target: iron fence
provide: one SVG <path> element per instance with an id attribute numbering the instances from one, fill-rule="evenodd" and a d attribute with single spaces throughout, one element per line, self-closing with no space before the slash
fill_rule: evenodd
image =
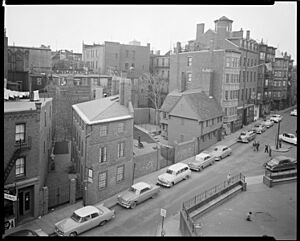
<path id="1" fill-rule="evenodd" d="M 183 204 L 184 209 L 188 211 L 191 207 L 193 207 L 217 193 L 218 193 L 223 190 L 236 183 L 241 181 L 245 182 L 245 176 L 240 173 L 240 174 L 233 176 L 227 180 L 222 183 L 211 188 L 202 193 L 199 194 L 189 200 L 185 201 Z"/>

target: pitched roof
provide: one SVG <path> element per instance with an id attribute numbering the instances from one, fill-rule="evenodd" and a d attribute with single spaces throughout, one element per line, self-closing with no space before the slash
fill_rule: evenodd
<path id="1" fill-rule="evenodd" d="M 215 22 L 218 21 L 229 21 L 233 22 L 234 21 L 229 19 L 225 16 L 223 16 L 219 19 L 215 20 Z"/>
<path id="2" fill-rule="evenodd" d="M 77 104 L 72 106 L 73 108 L 80 116 L 86 123 L 92 124 L 101 121 L 103 122 L 116 120 L 118 119 L 131 118 L 129 110 L 127 107 L 119 104 L 119 98 L 116 96 L 110 96 L 112 97 L 98 99 L 90 101 Z"/>
<path id="3" fill-rule="evenodd" d="M 176 104 L 181 97 L 182 96 L 174 93 L 176 92 L 172 92 L 168 94 L 164 101 L 162 106 L 161 106 L 160 110 L 166 112 L 170 112 Z"/>
<path id="4" fill-rule="evenodd" d="M 206 95 L 204 91 L 200 91 L 198 92 L 184 93 L 183 96 L 187 101 L 198 116 L 199 120 L 202 121 L 218 117 L 218 116 L 222 115 L 222 109 L 221 107 L 214 98 L 211 98 Z"/>

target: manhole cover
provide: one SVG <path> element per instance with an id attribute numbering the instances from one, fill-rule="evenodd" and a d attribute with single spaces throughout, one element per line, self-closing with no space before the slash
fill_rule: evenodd
<path id="1" fill-rule="evenodd" d="M 268 222 L 276 221 L 277 219 L 267 212 L 255 212 L 255 218 L 258 219 L 259 219 L 263 221 Z"/>

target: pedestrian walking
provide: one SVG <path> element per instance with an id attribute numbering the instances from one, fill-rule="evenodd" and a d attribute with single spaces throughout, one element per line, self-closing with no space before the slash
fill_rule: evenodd
<path id="1" fill-rule="evenodd" d="M 253 146 L 253 151 L 255 151 L 256 147 L 256 141 L 254 139 Z"/>
<path id="2" fill-rule="evenodd" d="M 252 221 L 252 212 L 251 211 L 247 213 L 246 221 L 247 220 L 248 221 Z"/>
<path id="3" fill-rule="evenodd" d="M 265 149 L 264 152 L 266 153 L 267 152 L 268 153 L 269 152 L 268 147 L 268 145 L 265 145 Z"/>
<path id="4" fill-rule="evenodd" d="M 260 145 L 259 141 L 257 141 L 256 146 L 256 150 L 259 151 L 259 145 Z"/>
<path id="5" fill-rule="evenodd" d="M 227 182 L 229 185 L 230 181 L 231 176 L 230 171 L 227 176 Z"/>
<path id="6" fill-rule="evenodd" d="M 283 147 L 282 146 L 282 141 L 283 140 L 279 139 L 279 148 Z"/>
<path id="7" fill-rule="evenodd" d="M 269 146 L 269 156 L 271 157 L 272 156 L 271 151 L 272 153 L 271 149 L 271 146 Z"/>

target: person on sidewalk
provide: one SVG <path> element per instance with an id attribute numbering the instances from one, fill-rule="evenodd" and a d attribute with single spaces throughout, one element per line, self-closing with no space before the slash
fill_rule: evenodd
<path id="1" fill-rule="evenodd" d="M 271 151 L 272 153 L 271 146 L 269 146 L 269 147 L 269 156 L 271 157 L 272 156 Z"/>
<path id="2" fill-rule="evenodd" d="M 269 152 L 268 147 L 268 145 L 265 145 L 265 149 L 264 152 L 266 153 L 267 152 L 268 153 Z"/>
<path id="3" fill-rule="evenodd" d="M 251 211 L 247 213 L 246 221 L 247 220 L 248 221 L 252 221 L 252 212 Z"/>
<path id="4" fill-rule="evenodd" d="M 256 147 L 256 141 L 254 139 L 253 146 L 253 151 L 255 151 Z"/>
<path id="5" fill-rule="evenodd" d="M 231 175 L 230 171 L 227 176 L 227 182 L 229 186 L 230 183 Z"/>
<path id="6" fill-rule="evenodd" d="M 260 145 L 259 141 L 257 141 L 256 146 L 257 153 L 259 150 L 259 145 Z"/>

